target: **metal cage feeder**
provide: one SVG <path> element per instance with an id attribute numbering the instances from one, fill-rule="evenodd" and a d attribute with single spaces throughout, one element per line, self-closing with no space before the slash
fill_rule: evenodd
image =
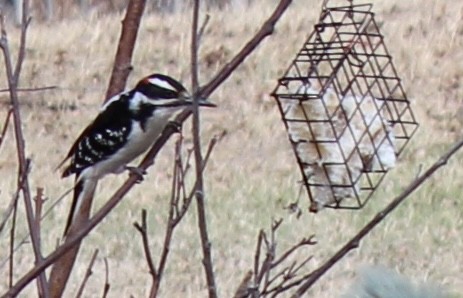
<path id="1" fill-rule="evenodd" d="M 272 94 L 276 100 L 291 143 L 295 153 L 311 203 L 310 211 L 316 212 L 324 207 L 358 209 L 363 207 L 383 179 L 388 170 L 394 167 L 405 146 L 417 130 L 418 126 L 408 100 L 374 17 L 371 4 L 354 5 L 352 1 L 325 1 L 320 18 L 313 31 L 281 79 Z M 328 3 L 337 3 L 328 7 Z"/>

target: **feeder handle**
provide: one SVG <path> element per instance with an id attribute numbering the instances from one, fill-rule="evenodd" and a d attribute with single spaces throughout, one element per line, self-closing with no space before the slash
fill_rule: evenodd
<path id="1" fill-rule="evenodd" d="M 329 7 L 328 4 L 331 1 L 329 0 L 324 0 L 322 5 L 322 9 L 325 10 Z M 345 1 L 349 2 L 349 4 L 352 10 L 353 8 L 353 0 L 347 0 Z"/>
<path id="2" fill-rule="evenodd" d="M 328 4 L 331 1 L 329 0 L 324 0 L 322 6 L 322 13 L 320 19 L 324 19 L 322 18 L 326 15 L 325 14 L 329 8 L 333 8 L 334 7 L 329 7 Z M 348 17 L 351 18 L 353 17 L 354 3 L 353 5 L 354 0 L 347 0 L 345 1 L 349 2 L 349 8 Z M 339 3 L 339 0 L 336 1 Z M 333 2 L 332 0 L 331 2 Z"/>

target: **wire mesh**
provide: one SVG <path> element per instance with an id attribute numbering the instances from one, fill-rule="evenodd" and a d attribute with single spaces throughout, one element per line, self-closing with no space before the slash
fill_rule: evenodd
<path id="1" fill-rule="evenodd" d="M 395 166 L 398 158 L 415 132 L 418 126 L 408 100 L 374 17 L 371 4 L 354 5 L 352 1 L 324 1 L 320 18 L 313 31 L 279 82 L 272 95 L 276 99 L 303 177 L 303 182 L 312 203 L 309 210 L 316 212 L 323 207 L 358 209 L 363 207 L 383 179 L 388 170 Z"/>

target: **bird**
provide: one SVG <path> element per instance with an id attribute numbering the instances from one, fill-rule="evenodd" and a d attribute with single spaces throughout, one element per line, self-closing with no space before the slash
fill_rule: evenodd
<path id="1" fill-rule="evenodd" d="M 156 140 L 168 124 L 179 113 L 193 105 L 193 98 L 179 81 L 167 75 L 154 73 L 140 80 L 133 89 L 113 96 L 103 104 L 95 119 L 85 128 L 75 141 L 58 168 L 68 163 L 62 173 L 62 178 L 75 174 L 74 193 L 70 211 L 64 232 L 65 237 L 76 215 L 90 192 L 94 192 L 99 179 L 110 173 L 117 174 L 121 173 L 125 170 L 129 170 L 139 175 L 143 175 L 137 168 L 129 167 L 128 164 L 148 149 Z M 199 106 L 210 107 L 216 107 L 215 104 L 204 98 L 198 100 Z"/>

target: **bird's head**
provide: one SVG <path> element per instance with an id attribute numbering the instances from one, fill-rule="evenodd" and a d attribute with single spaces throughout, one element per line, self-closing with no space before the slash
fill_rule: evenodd
<path id="1" fill-rule="evenodd" d="M 148 76 L 139 81 L 135 89 L 137 91 L 149 98 L 152 104 L 161 107 L 187 107 L 193 105 L 193 98 L 182 84 L 176 80 L 166 75 L 154 73 Z M 200 106 L 211 107 L 216 107 L 216 105 L 206 99 L 200 98 L 199 103 Z"/>

